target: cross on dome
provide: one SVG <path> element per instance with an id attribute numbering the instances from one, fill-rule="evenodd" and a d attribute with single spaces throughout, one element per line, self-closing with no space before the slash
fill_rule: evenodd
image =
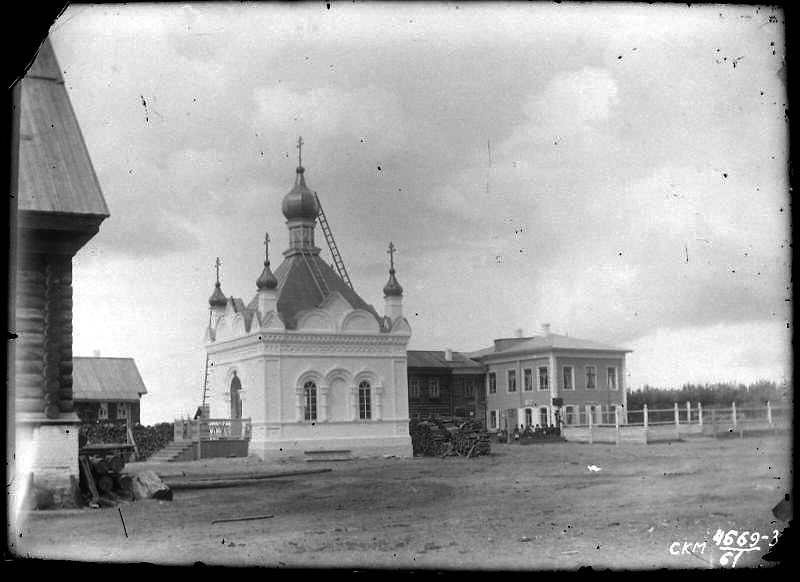
<path id="1" fill-rule="evenodd" d="M 298 166 L 302 168 L 302 147 L 304 142 L 303 141 L 302 136 L 299 136 L 298 139 L 297 150 L 298 148 Z"/>
<path id="2" fill-rule="evenodd" d="M 265 247 L 265 255 L 264 268 L 256 282 L 257 288 L 260 290 L 274 290 L 278 285 L 277 279 L 270 268 L 269 253 L 269 246 L 270 238 L 268 232 L 265 235 L 264 243 Z"/>
<path id="3" fill-rule="evenodd" d="M 396 272 L 394 266 L 394 254 L 396 251 L 396 247 L 390 241 L 387 253 L 390 255 L 390 260 L 389 279 L 383 290 L 385 297 L 402 297 L 403 289 L 397 280 L 395 274 Z"/>
<path id="4" fill-rule="evenodd" d="M 227 300 L 221 289 L 220 276 L 219 277 L 221 263 L 220 258 L 216 256 L 215 264 L 216 278 L 215 287 L 213 292 L 209 299 L 209 304 L 212 308 L 219 307 L 223 307 L 227 304 Z"/>

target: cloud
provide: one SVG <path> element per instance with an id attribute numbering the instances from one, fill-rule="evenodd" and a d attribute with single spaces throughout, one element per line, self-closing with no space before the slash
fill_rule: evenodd
<path id="1" fill-rule="evenodd" d="M 609 120 L 618 101 L 619 87 L 608 70 L 588 67 L 579 70 L 560 73 L 551 79 L 544 89 L 529 97 L 523 108 L 526 119 L 510 138 L 500 146 L 500 151 L 508 153 L 521 147 L 545 143 L 556 143 L 560 140 L 591 130 Z"/>
<path id="2" fill-rule="evenodd" d="M 339 139 L 346 135 L 368 143 L 373 155 L 400 150 L 407 145 L 406 123 L 399 97 L 386 89 L 370 85 L 346 91 L 332 87 L 317 87 L 307 90 L 284 87 L 260 87 L 255 90 L 254 99 L 258 109 L 257 123 L 281 134 L 294 135 L 300 134 L 313 135 L 316 141 Z"/>

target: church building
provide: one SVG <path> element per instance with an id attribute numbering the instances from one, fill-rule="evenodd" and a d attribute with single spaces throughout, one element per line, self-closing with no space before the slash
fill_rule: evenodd
<path id="1" fill-rule="evenodd" d="M 288 243 L 282 263 L 272 272 L 269 257 L 269 234 L 265 239 L 266 256 L 261 273 L 254 277 L 255 289 L 250 302 L 223 294 L 217 268 L 217 280 L 209 302 L 211 315 L 206 337 L 208 364 L 208 390 L 214 397 L 211 416 L 250 420 L 250 452 L 262 458 L 299 457 L 305 453 L 348 452 L 353 456 L 391 455 L 412 456 L 409 428 L 407 374 L 407 346 L 412 332 L 402 310 L 402 290 L 394 270 L 394 245 L 389 245 L 390 263 L 388 283 L 383 288 L 385 307 L 381 315 L 354 291 L 333 242 L 335 268 L 323 260 L 314 238 L 318 219 L 327 239 L 330 234 L 317 194 L 307 187 L 301 157 L 293 187 L 285 196 L 281 205 L 288 229 Z"/>

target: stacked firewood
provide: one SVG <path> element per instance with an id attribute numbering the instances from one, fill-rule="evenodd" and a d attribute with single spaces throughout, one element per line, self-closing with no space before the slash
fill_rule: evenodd
<path id="1" fill-rule="evenodd" d="M 474 421 L 467 421 L 462 424 L 454 435 L 453 440 L 453 449 L 458 455 L 470 457 L 489 454 L 491 450 L 490 438 L 489 434 L 483 427 L 480 422 Z"/>
<path id="2" fill-rule="evenodd" d="M 79 456 L 80 482 L 81 492 L 91 507 L 114 505 L 120 500 L 133 501 L 133 482 L 131 476 L 124 474 L 125 460 L 123 454 L 115 453 L 102 455 L 87 455 L 83 454 Z"/>
<path id="3" fill-rule="evenodd" d="M 421 421 L 412 420 L 410 428 L 413 450 L 415 455 L 433 456 L 447 456 L 452 455 L 470 457 L 489 454 L 491 450 L 490 439 L 489 435 L 478 421 L 468 420 L 459 424 L 453 419 L 432 417 Z"/>
<path id="4" fill-rule="evenodd" d="M 412 419 L 410 425 L 410 433 L 412 441 L 413 454 L 419 456 L 432 456 L 441 454 L 446 448 L 449 440 L 449 436 L 448 432 L 432 419 L 421 420 Z"/>
<path id="5" fill-rule="evenodd" d="M 139 424 L 133 424 L 131 431 L 137 449 L 138 460 L 145 460 L 171 442 L 175 436 L 172 423 L 159 423 L 152 426 L 146 426 Z M 125 443 L 130 441 L 127 432 L 126 421 L 110 421 L 84 422 L 81 426 L 80 433 L 82 441 L 91 444 L 104 444 Z"/>

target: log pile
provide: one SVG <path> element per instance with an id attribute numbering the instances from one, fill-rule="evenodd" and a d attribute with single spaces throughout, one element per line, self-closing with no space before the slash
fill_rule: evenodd
<path id="1" fill-rule="evenodd" d="M 125 465 L 124 455 L 116 453 L 101 455 L 93 455 L 81 454 L 79 458 L 80 486 L 81 493 L 90 507 L 113 506 L 120 501 L 133 501 L 133 478 L 123 472 Z"/>
<path id="2" fill-rule="evenodd" d="M 464 456 L 469 458 L 480 455 L 488 455 L 491 451 L 490 436 L 479 421 L 469 420 L 460 422 L 456 419 L 434 417 L 423 420 L 412 419 L 410 425 L 413 453 L 417 456 Z"/>
<path id="3" fill-rule="evenodd" d="M 458 429 L 453 436 L 452 443 L 453 452 L 461 456 L 472 457 L 480 455 L 488 455 L 491 451 L 491 446 L 489 433 L 485 430 L 480 422 L 474 421 L 467 421 L 460 425 Z"/>
<path id="4" fill-rule="evenodd" d="M 145 460 L 174 440 L 174 431 L 172 423 L 159 423 L 152 426 L 147 426 L 136 424 L 132 426 L 132 435 L 137 447 L 138 460 Z M 92 445 L 97 444 L 104 444 L 125 443 L 129 441 L 127 433 L 127 426 L 125 420 L 110 421 L 84 422 L 81 426 L 80 433 L 81 447 L 85 443 Z"/>

